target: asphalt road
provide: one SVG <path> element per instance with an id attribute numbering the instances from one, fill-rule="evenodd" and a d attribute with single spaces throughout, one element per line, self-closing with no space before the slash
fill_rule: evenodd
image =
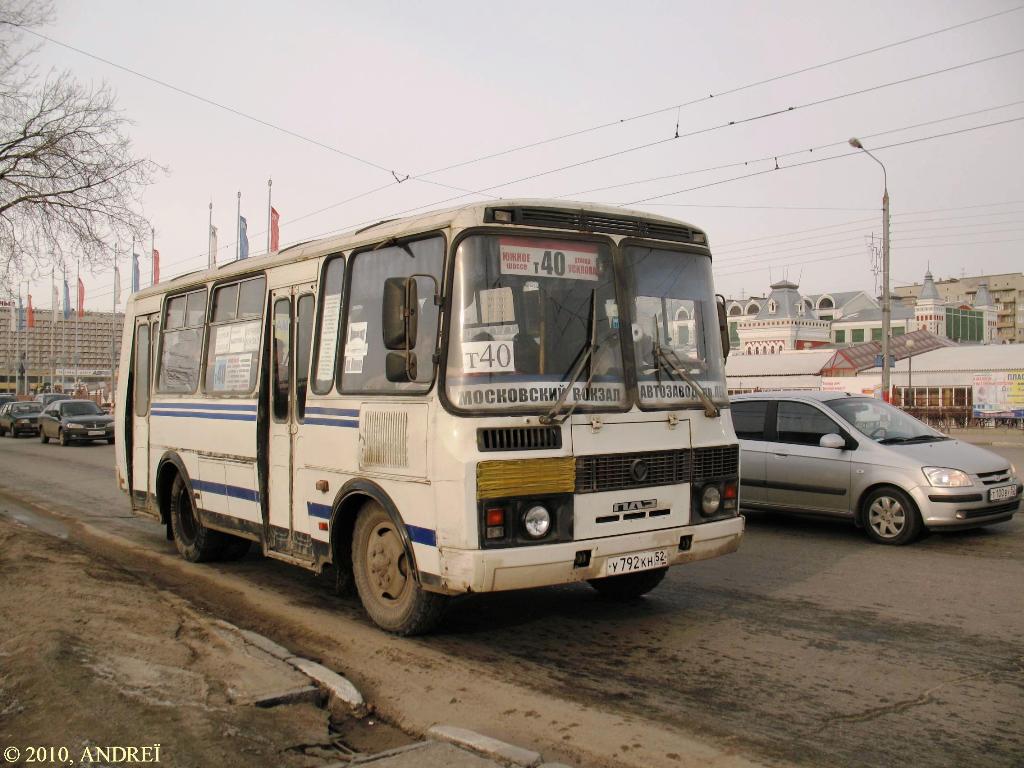
<path id="1" fill-rule="evenodd" d="M 1024 515 L 993 528 L 931 536 L 905 549 L 871 545 L 860 532 L 845 524 L 752 513 L 739 554 L 672 570 L 663 585 L 647 599 L 625 606 L 606 603 L 584 585 L 461 599 L 453 608 L 441 634 L 410 642 L 437 652 L 455 664 L 471 664 L 497 678 L 589 708 L 613 712 L 632 722 L 654 722 L 770 763 L 866 766 L 1020 766 L 1024 758 Z M 82 516 L 156 550 L 167 552 L 159 526 L 131 519 L 113 481 L 111 446 L 64 447 L 0 438 L 0 490 Z M 323 607 L 328 600 L 323 583 L 279 564 L 253 557 L 242 566 L 254 578 L 305 605 Z M 367 623 L 354 604 L 338 604 L 339 626 L 364 631 Z M 1024 468 L 1024 448 L 995 448 L 999 452 Z M 625 761 L 631 747 L 624 743 L 618 757 Z"/>

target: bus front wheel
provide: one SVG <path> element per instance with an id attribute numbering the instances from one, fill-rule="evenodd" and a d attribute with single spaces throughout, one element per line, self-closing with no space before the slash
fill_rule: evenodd
<path id="1" fill-rule="evenodd" d="M 439 622 L 448 600 L 445 596 L 427 592 L 418 584 L 411 560 L 396 525 L 378 503 L 370 501 L 361 508 L 355 523 L 352 545 L 353 574 L 357 591 L 364 608 L 372 620 L 383 629 L 402 636 L 421 634 L 429 631 Z"/>
<path id="2" fill-rule="evenodd" d="M 616 600 L 627 600 L 637 598 L 649 592 L 659 585 L 667 574 L 668 568 L 662 568 L 590 580 L 589 584 L 604 597 Z"/>

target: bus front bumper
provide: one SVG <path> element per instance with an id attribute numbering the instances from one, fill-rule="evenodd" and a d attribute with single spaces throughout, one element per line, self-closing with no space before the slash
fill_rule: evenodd
<path id="1" fill-rule="evenodd" d="M 544 545 L 508 548 L 497 550 L 468 550 L 445 548 L 442 553 L 442 590 L 450 594 L 512 590 L 577 582 L 607 576 L 610 562 L 621 556 L 644 555 L 662 550 L 669 566 L 684 564 L 736 552 L 743 534 L 745 521 L 742 515 L 718 521 L 613 537 Z M 588 551 L 590 556 L 579 554 Z M 586 565 L 579 564 L 589 559 Z"/>

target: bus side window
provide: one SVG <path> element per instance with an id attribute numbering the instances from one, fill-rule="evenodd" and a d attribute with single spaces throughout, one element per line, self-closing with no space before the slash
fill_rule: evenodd
<path id="1" fill-rule="evenodd" d="M 310 354 L 312 338 L 314 317 L 314 299 L 312 294 L 305 294 L 299 297 L 296 307 L 296 350 L 295 361 L 296 397 L 297 419 L 301 421 L 304 417 L 309 372 Z"/>
<path id="2" fill-rule="evenodd" d="M 250 393 L 255 388 L 260 356 L 259 347 L 266 288 L 266 277 L 260 276 L 216 287 L 213 294 L 210 325 L 208 331 L 205 390 L 208 395 L 242 395 Z"/>
<path id="3" fill-rule="evenodd" d="M 194 393 L 198 385 L 206 301 L 206 287 L 199 290 L 169 298 L 165 306 L 165 320 L 162 338 L 158 385 L 159 391 L 188 394 Z"/>
<path id="4" fill-rule="evenodd" d="M 345 265 L 344 258 L 339 256 L 328 259 L 323 274 L 319 327 L 319 331 L 316 335 L 316 360 L 312 388 L 316 394 L 328 394 L 335 379 L 335 367 L 338 351 L 339 332 L 342 318 L 342 293 Z"/>
<path id="5" fill-rule="evenodd" d="M 426 392 L 434 379 L 432 357 L 437 342 L 438 308 L 434 303 L 435 281 L 425 277 L 416 277 L 419 306 L 418 329 L 415 350 L 419 363 L 419 373 L 416 381 L 404 383 L 389 382 L 385 374 L 386 351 L 383 342 L 382 315 L 382 287 L 387 278 L 432 275 L 440 284 L 446 240 L 440 236 L 359 253 L 350 258 L 350 284 L 347 302 L 347 320 L 343 351 L 342 388 L 344 392 Z"/>
<path id="6" fill-rule="evenodd" d="M 291 342 L 290 298 L 280 298 L 275 301 L 273 310 L 271 375 L 272 379 L 272 412 L 275 422 L 287 422 L 289 411 Z"/>
<path id="7" fill-rule="evenodd" d="M 134 397 L 134 415 L 141 417 L 147 414 L 149 406 L 151 359 L 150 350 L 150 325 L 146 322 L 137 326 L 134 366 L 134 384 L 135 388 Z"/>

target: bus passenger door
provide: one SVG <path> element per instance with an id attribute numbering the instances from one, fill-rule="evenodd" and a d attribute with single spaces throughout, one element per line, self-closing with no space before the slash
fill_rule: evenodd
<path id="1" fill-rule="evenodd" d="M 152 386 L 153 352 L 157 326 L 157 314 L 137 317 L 134 337 L 132 391 L 128 395 L 133 398 L 130 454 L 131 468 L 131 495 L 133 510 L 156 512 L 150 505 L 149 493 L 152 487 L 149 481 L 149 415 Z"/>
<path id="2" fill-rule="evenodd" d="M 271 294 L 272 329 L 270 354 L 269 421 L 268 457 L 269 531 L 268 549 L 306 560 L 312 560 L 312 547 L 306 515 L 295 514 L 296 495 L 295 490 L 295 455 L 300 423 L 304 409 L 313 318 L 313 285 L 303 285 L 273 290 Z"/>

